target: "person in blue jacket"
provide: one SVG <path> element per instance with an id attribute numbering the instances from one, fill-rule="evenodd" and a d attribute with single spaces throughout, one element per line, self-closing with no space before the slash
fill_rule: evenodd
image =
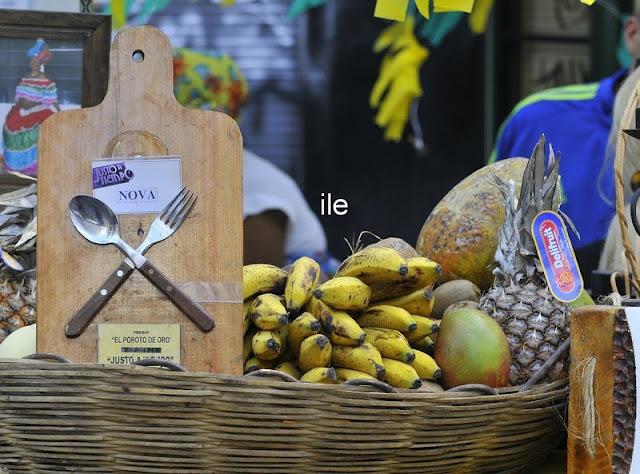
<path id="1" fill-rule="evenodd" d="M 561 153 L 560 170 L 563 201 L 560 209 L 570 218 L 579 233 L 579 237 L 572 233 L 572 240 L 585 282 L 588 287 L 591 271 L 597 267 L 600 252 L 611 220 L 615 211 L 614 198 L 613 169 L 602 169 L 606 158 L 608 138 L 612 122 L 613 105 L 617 89 L 630 71 L 624 69 L 596 83 L 563 86 L 535 93 L 518 103 L 502 125 L 497 135 L 495 148 L 488 162 L 514 157 L 529 157 L 542 132 L 555 151 Z M 634 15 L 625 21 L 624 28 L 625 45 L 635 62 L 640 56 L 640 15 Z"/>

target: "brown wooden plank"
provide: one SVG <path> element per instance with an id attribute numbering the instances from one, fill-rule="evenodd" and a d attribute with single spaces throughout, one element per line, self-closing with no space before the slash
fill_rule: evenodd
<path id="1" fill-rule="evenodd" d="M 75 230 L 67 216 L 67 206 L 74 194 L 92 194 L 91 163 L 98 157 L 164 154 L 181 155 L 183 183 L 200 196 L 190 217 L 175 235 L 153 247 L 146 256 L 174 282 L 218 282 L 242 285 L 242 138 L 236 123 L 223 113 L 185 109 L 176 102 L 173 92 L 171 49 L 167 37 L 153 27 L 136 27 L 120 33 L 114 42 L 110 58 L 112 67 L 107 95 L 101 104 L 92 108 L 60 112 L 45 122 L 41 130 L 38 193 L 39 200 L 38 285 L 38 351 L 58 353 L 76 362 L 95 362 L 97 355 L 97 323 L 181 323 L 182 364 L 190 370 L 238 374 L 242 373 L 242 326 L 241 303 L 208 303 L 203 305 L 215 318 L 216 328 L 205 335 L 137 271 L 132 275 L 79 338 L 71 340 L 63 334 L 66 322 L 121 261 L 122 256 L 115 247 L 98 247 L 86 241 Z M 138 228 L 147 229 L 154 215 L 122 215 L 120 219 L 123 238 L 135 246 L 141 239 L 137 233 Z M 145 53 L 144 62 L 135 63 L 131 53 L 139 49 Z"/>
<path id="2" fill-rule="evenodd" d="M 623 309 L 609 306 L 589 306 L 573 311 L 571 318 L 571 362 L 568 435 L 568 452 L 567 473 L 604 474 L 612 472 L 611 455 L 613 448 L 612 438 L 613 420 L 613 336 L 615 313 Z M 583 431 L 583 406 L 581 390 L 582 386 L 580 377 L 582 372 L 579 368 L 591 357 L 595 357 L 594 392 L 596 416 L 596 432 L 600 441 L 595 443 L 596 453 L 593 459 L 589 456 L 581 439 Z"/>

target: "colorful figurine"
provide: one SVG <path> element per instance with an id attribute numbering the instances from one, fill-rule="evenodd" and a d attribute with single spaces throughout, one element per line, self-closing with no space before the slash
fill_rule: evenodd
<path id="1" fill-rule="evenodd" d="M 56 84 L 45 75 L 44 68 L 53 57 L 46 42 L 42 39 L 38 39 L 32 48 L 28 50 L 27 55 L 31 58 L 30 63 L 31 71 L 29 75 L 21 79 L 16 89 L 15 96 L 15 103 L 8 113 L 2 130 L 4 147 L 4 165 L 6 169 L 36 176 L 37 170 L 37 154 L 39 129 L 44 120 L 60 109 L 58 100 Z"/>

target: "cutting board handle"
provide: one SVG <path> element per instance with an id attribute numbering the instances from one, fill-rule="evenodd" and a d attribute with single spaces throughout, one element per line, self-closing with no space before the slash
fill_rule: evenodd
<path id="1" fill-rule="evenodd" d="M 139 109 L 141 101 L 154 106 L 166 113 L 168 108 L 173 109 L 181 107 L 176 100 L 173 89 L 173 79 L 172 52 L 170 42 L 166 35 L 156 28 L 146 25 L 124 29 L 116 35 L 110 53 L 110 73 L 107 93 L 103 102 L 98 107 L 111 103 L 116 104 L 116 112 L 120 117 L 124 109 Z"/>

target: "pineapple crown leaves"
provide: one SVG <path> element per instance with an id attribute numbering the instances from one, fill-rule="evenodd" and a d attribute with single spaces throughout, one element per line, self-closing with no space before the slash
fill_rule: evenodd
<path id="1" fill-rule="evenodd" d="M 545 210 L 558 210 L 560 203 L 560 195 L 558 185 L 560 181 L 559 170 L 560 155 L 556 158 L 551 145 L 547 167 L 545 152 L 546 139 L 542 134 L 535 147 L 523 174 L 521 190 L 516 202 L 515 185 L 511 180 L 508 184 L 495 175 L 494 180 L 505 201 L 505 219 L 498 236 L 498 243 L 494 260 L 495 264 L 494 273 L 496 286 L 506 286 L 512 284 L 521 284 L 527 281 L 533 281 L 539 284 L 544 282 L 541 265 L 538 259 L 533 237 L 531 233 L 531 224 L 538 213 Z"/>

